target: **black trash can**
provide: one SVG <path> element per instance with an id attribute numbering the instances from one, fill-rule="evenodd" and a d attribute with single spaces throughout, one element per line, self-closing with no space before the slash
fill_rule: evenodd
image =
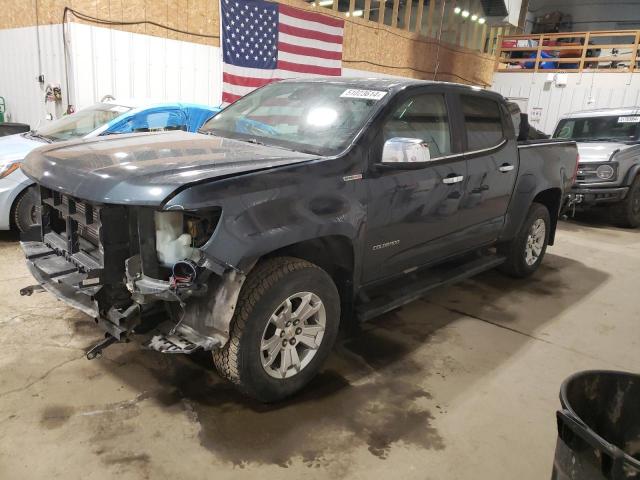
<path id="1" fill-rule="evenodd" d="M 552 480 L 640 480 L 640 375 L 613 371 L 584 371 L 569 377 L 562 385 L 560 395 L 562 410 L 557 412 L 558 436 L 555 454 Z"/>

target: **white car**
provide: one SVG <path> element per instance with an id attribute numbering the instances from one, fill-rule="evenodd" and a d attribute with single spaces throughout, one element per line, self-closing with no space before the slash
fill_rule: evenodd
<path id="1" fill-rule="evenodd" d="M 34 188 L 29 188 L 34 182 L 23 174 L 20 167 L 28 153 L 44 144 L 82 138 L 86 139 L 103 135 L 156 131 L 173 130 L 197 131 L 203 123 L 218 112 L 219 108 L 187 103 L 155 103 L 138 106 L 131 102 L 101 102 L 68 116 L 63 117 L 30 132 L 2 137 L 0 139 L 0 230 L 7 230 L 13 227 L 22 232 L 35 224 L 37 217 L 38 195 Z"/>

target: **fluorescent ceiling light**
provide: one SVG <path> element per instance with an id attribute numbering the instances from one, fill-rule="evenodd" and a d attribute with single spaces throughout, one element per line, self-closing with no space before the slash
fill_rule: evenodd
<path id="1" fill-rule="evenodd" d="M 360 17 L 363 16 L 363 10 L 354 10 L 352 14 L 352 16 L 356 17 Z"/>
<path id="2" fill-rule="evenodd" d="M 333 5 L 333 0 L 321 0 L 321 1 L 317 3 L 321 6 L 329 6 Z"/>

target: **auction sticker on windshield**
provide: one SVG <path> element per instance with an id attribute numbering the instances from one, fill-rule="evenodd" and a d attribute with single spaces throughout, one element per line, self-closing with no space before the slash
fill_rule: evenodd
<path id="1" fill-rule="evenodd" d="M 383 98 L 388 92 L 382 91 L 371 90 L 357 89 L 347 89 L 339 96 L 342 98 L 366 99 L 369 100 L 379 100 Z"/>
<path id="2" fill-rule="evenodd" d="M 624 116 L 618 118 L 618 123 L 640 123 L 640 116 Z"/>

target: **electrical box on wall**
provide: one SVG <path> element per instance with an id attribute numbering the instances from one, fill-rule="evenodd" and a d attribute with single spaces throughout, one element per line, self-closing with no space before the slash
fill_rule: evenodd
<path id="1" fill-rule="evenodd" d="M 529 116 L 529 121 L 532 122 L 539 123 L 542 119 L 542 117 L 543 109 L 539 107 L 535 107 L 533 108 L 532 108 L 530 113 Z"/>
<path id="2" fill-rule="evenodd" d="M 555 85 L 559 87 L 563 87 L 567 85 L 568 81 L 568 75 L 566 74 L 556 74 L 555 79 Z"/>

